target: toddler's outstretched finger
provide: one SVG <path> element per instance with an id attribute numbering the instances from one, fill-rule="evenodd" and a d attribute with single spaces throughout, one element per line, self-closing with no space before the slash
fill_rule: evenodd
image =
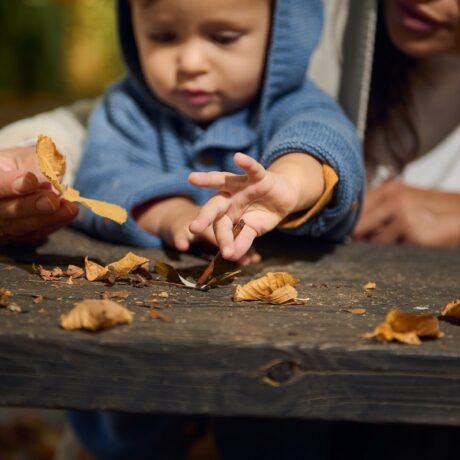
<path id="1" fill-rule="evenodd" d="M 190 184 L 200 187 L 212 188 L 219 189 L 225 186 L 227 177 L 229 176 L 233 176 L 233 174 L 224 172 L 213 171 L 211 172 L 194 172 L 190 173 L 188 179 Z"/>
<path id="2" fill-rule="evenodd" d="M 253 228 L 246 224 L 236 238 L 233 245 L 233 255 L 227 260 L 237 261 L 241 259 L 250 249 L 253 243 L 254 239 L 258 236 L 257 232 Z"/>
<path id="3" fill-rule="evenodd" d="M 233 228 L 234 226 L 232 220 L 226 215 L 225 215 L 218 219 L 214 223 L 214 231 L 218 245 L 220 249 L 223 258 L 229 260 L 235 260 L 231 259 L 234 253 L 234 241 Z"/>
<path id="4" fill-rule="evenodd" d="M 266 172 L 265 168 L 257 161 L 253 158 L 243 153 L 239 152 L 234 155 L 234 160 L 235 164 L 239 167 L 248 175 L 250 179 L 256 181 L 261 180 L 265 177 Z"/>
<path id="5" fill-rule="evenodd" d="M 200 234 L 219 217 L 226 213 L 230 204 L 230 201 L 228 195 L 219 193 L 213 196 L 200 210 L 198 215 L 189 226 L 189 230 L 194 234 Z"/>

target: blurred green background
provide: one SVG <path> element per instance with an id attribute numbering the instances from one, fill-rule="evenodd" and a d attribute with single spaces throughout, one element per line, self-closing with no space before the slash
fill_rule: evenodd
<path id="1" fill-rule="evenodd" d="M 93 97 L 102 93 L 107 84 L 120 76 L 124 72 L 119 54 L 116 33 L 114 6 L 114 0 L 0 0 L 0 127 L 14 120 L 83 98 Z"/>

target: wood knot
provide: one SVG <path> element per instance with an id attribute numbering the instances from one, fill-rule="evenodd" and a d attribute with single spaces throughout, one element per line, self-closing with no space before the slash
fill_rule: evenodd
<path id="1" fill-rule="evenodd" d="M 303 374 L 304 372 L 300 365 L 296 362 L 292 361 L 288 361 L 274 360 L 267 364 L 262 370 L 262 382 L 273 387 L 277 387 L 289 384 L 296 380 L 299 376 Z"/>

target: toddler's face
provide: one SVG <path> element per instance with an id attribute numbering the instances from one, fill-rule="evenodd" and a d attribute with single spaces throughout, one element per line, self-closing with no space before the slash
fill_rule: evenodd
<path id="1" fill-rule="evenodd" d="M 206 124 L 222 115 L 236 111 L 246 105 L 257 95 L 262 81 L 270 26 L 270 0 L 154 0 L 149 2 L 132 0 L 132 16 L 135 37 L 144 77 L 149 87 L 160 100 L 194 121 Z"/>
<path id="2" fill-rule="evenodd" d="M 393 43 L 403 52 L 417 58 L 421 58 L 433 55 L 460 53 L 460 0 L 385 0 L 385 20 Z"/>

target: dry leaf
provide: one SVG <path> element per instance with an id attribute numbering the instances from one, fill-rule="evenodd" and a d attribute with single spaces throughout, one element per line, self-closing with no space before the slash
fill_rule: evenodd
<path id="1" fill-rule="evenodd" d="M 432 314 L 428 313 L 422 314 L 404 313 L 395 307 L 387 314 L 385 321 L 376 327 L 373 332 L 364 334 L 364 338 L 369 339 L 376 338 L 388 341 L 394 340 L 411 345 L 417 345 L 421 344 L 420 338 L 439 338 L 444 335 L 440 330 L 437 318 Z"/>
<path id="2" fill-rule="evenodd" d="M 112 275 L 117 279 L 125 278 L 128 274 L 149 261 L 149 259 L 144 257 L 139 256 L 129 251 L 123 258 L 104 267 L 90 260 L 86 256 L 85 260 L 86 278 L 90 281 L 108 280 Z"/>
<path id="3" fill-rule="evenodd" d="M 297 290 L 293 286 L 289 285 L 285 285 L 276 289 L 267 297 L 267 302 L 275 304 L 298 304 L 297 294 Z"/>
<path id="4" fill-rule="evenodd" d="M 165 277 L 168 281 L 173 283 L 182 284 L 187 287 L 193 288 L 197 288 L 196 282 L 187 280 L 172 266 L 163 262 L 157 261 L 154 266 L 155 271 L 161 276 Z"/>
<path id="5" fill-rule="evenodd" d="M 211 286 L 230 284 L 239 273 L 241 273 L 241 269 L 236 269 L 234 270 L 225 272 L 216 276 L 212 276 L 203 287 L 213 287 Z"/>
<path id="6" fill-rule="evenodd" d="M 209 281 L 202 285 L 198 285 L 195 281 L 184 278 L 174 267 L 164 262 L 159 261 L 155 263 L 154 268 L 157 273 L 165 278 L 171 283 L 182 284 L 187 287 L 202 290 L 206 290 L 211 287 L 218 285 L 227 284 L 231 282 L 237 274 L 242 271 L 239 269 L 223 273 L 212 277 Z"/>
<path id="7" fill-rule="evenodd" d="M 150 318 L 155 319 L 159 319 L 165 321 L 170 321 L 171 319 L 172 318 L 168 315 L 161 312 L 153 309 L 149 311 L 149 314 Z"/>
<path id="8" fill-rule="evenodd" d="M 8 307 L 9 303 L 10 305 L 10 300 L 13 295 L 13 293 L 9 290 L 5 288 L 0 288 L 0 308 L 3 307 Z"/>
<path id="9" fill-rule="evenodd" d="M 87 207 L 100 216 L 108 218 L 122 225 L 127 220 L 127 214 L 126 210 L 119 206 L 114 204 L 82 197 L 80 196 L 80 192 L 72 187 L 61 184 L 58 177 L 63 175 L 65 171 L 65 161 L 64 157 L 56 148 L 55 144 L 49 137 L 41 135 L 38 138 L 36 145 L 36 152 L 38 156 L 40 169 L 43 174 L 52 184 L 62 197 L 71 202 L 78 202 Z"/>
<path id="10" fill-rule="evenodd" d="M 21 306 L 14 302 L 11 302 L 6 308 L 10 311 L 16 313 L 21 313 L 22 311 L 22 310 Z"/>
<path id="11" fill-rule="evenodd" d="M 128 310 L 117 303 L 110 300 L 86 299 L 76 305 L 71 311 L 66 314 L 62 314 L 60 318 L 60 323 L 61 327 L 67 330 L 85 329 L 93 331 L 112 328 L 116 325 L 126 323 L 131 323 L 132 319 L 133 313 Z"/>
<path id="12" fill-rule="evenodd" d="M 61 279 L 64 275 L 64 274 L 63 270 L 59 267 L 54 267 L 53 269 L 49 270 L 44 268 L 40 265 L 37 265 L 33 264 L 32 267 L 33 271 L 37 272 L 43 280 L 48 281 L 53 281 Z"/>
<path id="13" fill-rule="evenodd" d="M 298 303 L 297 292 L 293 286 L 298 283 L 298 279 L 287 272 L 268 272 L 265 276 L 251 281 L 243 285 L 237 285 L 235 291 L 233 298 L 235 302 L 250 300 L 263 300 L 272 303 L 280 304 L 291 303 Z"/>
<path id="14" fill-rule="evenodd" d="M 64 273 L 67 276 L 74 278 L 78 278 L 84 275 L 85 274 L 85 270 L 83 268 L 73 265 L 68 265 L 68 266 Z"/>
<path id="15" fill-rule="evenodd" d="M 169 297 L 169 293 L 165 291 L 161 291 L 163 292 L 158 293 L 158 296 L 163 298 L 167 298 Z"/>
<path id="16" fill-rule="evenodd" d="M 33 301 L 35 304 L 39 304 L 43 302 L 44 299 L 42 295 L 35 295 Z"/>
<path id="17" fill-rule="evenodd" d="M 443 309 L 441 313 L 441 316 L 443 316 L 451 318 L 460 319 L 460 299 L 456 299 L 446 305 Z"/>
<path id="18" fill-rule="evenodd" d="M 374 282 L 369 281 L 369 282 L 364 285 L 363 286 L 364 289 L 368 290 L 375 289 L 376 287 L 376 283 Z"/>
<path id="19" fill-rule="evenodd" d="M 126 291 L 104 291 L 101 295 L 103 299 L 108 300 L 112 298 L 127 298 L 129 295 L 130 294 Z"/>
<path id="20" fill-rule="evenodd" d="M 362 308 L 353 308 L 351 309 L 347 309 L 343 310 L 343 311 L 356 315 L 362 315 L 366 313 L 366 309 Z"/>

